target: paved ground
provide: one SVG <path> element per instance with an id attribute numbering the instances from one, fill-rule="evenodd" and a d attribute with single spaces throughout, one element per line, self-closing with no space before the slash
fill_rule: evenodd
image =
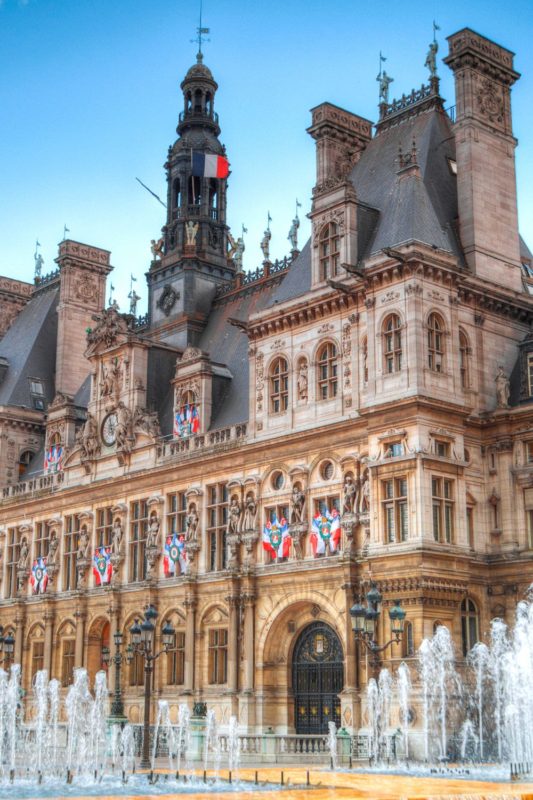
<path id="1" fill-rule="evenodd" d="M 253 788 L 256 770 L 252 768 L 240 768 L 239 779 L 253 782 L 249 791 L 227 793 L 223 792 L 193 793 L 170 795 L 164 797 L 181 797 L 191 800 L 249 800 L 255 796 L 265 800 L 533 800 L 533 783 L 498 783 L 452 779 L 430 778 L 337 772 L 320 769 L 309 769 L 310 788 L 306 788 L 307 769 L 299 767 L 283 767 L 284 790 L 258 794 Z M 259 782 L 280 783 L 282 767 L 261 767 L 257 770 Z M 149 794 L 142 797 L 137 795 L 130 800 L 150 798 Z M 227 778 L 227 771 L 221 770 L 221 778 Z M 113 800 L 104 795 L 100 795 L 100 800 Z M 69 800 L 75 799 L 69 795 Z"/>

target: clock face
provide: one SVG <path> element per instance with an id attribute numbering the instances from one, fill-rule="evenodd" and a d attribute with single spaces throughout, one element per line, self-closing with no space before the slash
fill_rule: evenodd
<path id="1" fill-rule="evenodd" d="M 109 413 L 104 420 L 102 426 L 102 438 L 105 445 L 110 446 L 114 444 L 116 439 L 116 429 L 118 421 L 116 413 Z"/>

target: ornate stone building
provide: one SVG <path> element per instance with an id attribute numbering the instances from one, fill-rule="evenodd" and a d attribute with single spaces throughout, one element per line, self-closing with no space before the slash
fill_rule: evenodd
<path id="1" fill-rule="evenodd" d="M 321 732 L 331 719 L 353 731 L 365 725 L 364 691 L 371 670 L 351 631 L 349 608 L 373 579 L 383 593 L 385 610 L 399 597 L 408 613 L 403 642 L 388 649 L 383 660 L 393 668 L 413 654 L 438 622 L 450 628 L 460 655 L 486 634 L 491 616 L 508 618 L 533 579 L 533 319 L 531 256 L 518 233 L 510 88 L 517 79 L 511 52 L 465 28 L 449 38 L 447 64 L 456 76 L 456 107 L 445 111 L 434 71 L 428 85 L 391 103 L 383 96 L 377 124 L 326 102 L 314 108 L 309 132 L 316 142 L 317 174 L 311 207 L 312 239 L 282 262 L 265 261 L 254 274 L 242 273 L 242 242 L 232 239 L 226 223 L 227 179 L 194 174 L 192 152 L 225 158 L 214 102 L 218 86 L 200 57 L 185 77 L 177 140 L 167 153 L 167 218 L 148 273 L 149 315 L 141 319 L 104 306 L 110 253 L 69 240 L 60 243 L 57 272 L 41 280 L 0 342 L 0 462 L 1 624 L 14 632 L 25 687 L 41 667 L 68 685 L 77 665 L 95 673 L 117 627 L 126 632 L 149 601 L 158 608 L 160 626 L 169 618 L 177 631 L 175 648 L 156 663 L 154 700 L 168 698 L 174 718 L 180 702 L 206 701 L 223 724 L 234 714 L 248 731 Z M 139 722 L 142 708 L 142 662 L 136 657 L 123 673 L 127 716 Z M 386 642 L 388 622 L 382 619 L 377 638 Z"/>

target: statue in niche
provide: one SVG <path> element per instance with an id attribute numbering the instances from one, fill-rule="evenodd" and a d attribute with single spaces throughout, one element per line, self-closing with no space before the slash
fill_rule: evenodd
<path id="1" fill-rule="evenodd" d="M 111 545 L 112 555 L 116 556 L 120 556 L 122 537 L 123 539 L 123 531 L 120 519 L 118 517 L 114 523 L 111 534 Z"/>
<path id="2" fill-rule="evenodd" d="M 245 244 L 242 236 L 237 239 L 236 248 L 233 257 L 233 261 L 237 272 L 241 272 L 243 268 L 243 256 L 245 249 Z"/>
<path id="3" fill-rule="evenodd" d="M 29 547 L 27 539 L 23 538 L 20 545 L 19 558 L 17 564 L 17 569 L 21 571 L 27 569 L 28 565 L 29 553 Z"/>
<path id="4" fill-rule="evenodd" d="M 121 371 L 118 359 L 114 359 L 107 368 L 105 364 L 102 366 L 103 372 L 103 376 L 101 390 L 101 397 L 112 396 L 118 397 L 120 390 L 120 383 Z"/>
<path id="5" fill-rule="evenodd" d="M 370 509 L 370 490 L 369 473 L 367 468 L 361 480 L 360 494 L 359 499 L 359 514 L 367 514 Z"/>
<path id="6" fill-rule="evenodd" d="M 499 408 L 509 408 L 510 390 L 510 383 L 508 378 L 504 371 L 503 367 L 499 366 L 497 375 L 495 379 L 496 386 L 497 406 Z"/>
<path id="7" fill-rule="evenodd" d="M 292 494 L 291 524 L 301 524 L 304 520 L 304 511 L 306 498 L 305 494 L 299 484 L 294 484 Z"/>
<path id="8" fill-rule="evenodd" d="M 159 543 L 159 536 L 160 524 L 158 516 L 154 511 L 150 518 L 146 542 L 146 548 L 149 549 L 157 548 Z"/>
<path id="9" fill-rule="evenodd" d="M 257 507 L 253 493 L 248 493 L 246 497 L 244 514 L 243 517 L 243 531 L 255 531 L 256 527 Z"/>
<path id="10" fill-rule="evenodd" d="M 357 510 L 358 498 L 358 487 L 354 480 L 353 476 L 350 474 L 345 475 L 345 481 L 343 489 L 343 514 L 352 514 Z"/>
<path id="11" fill-rule="evenodd" d="M 233 260 L 234 255 L 237 249 L 237 243 L 233 236 L 232 237 L 231 231 L 228 230 L 227 235 L 228 239 L 228 243 L 227 260 Z"/>
<path id="12" fill-rule="evenodd" d="M 92 458 L 98 453 L 100 445 L 99 444 L 97 423 L 93 415 L 89 412 L 87 412 L 87 417 L 85 422 L 78 434 L 76 440 L 80 447 L 81 451 L 81 458 L 84 460 Z"/>
<path id="13" fill-rule="evenodd" d="M 196 239 L 199 228 L 199 223 L 190 220 L 185 224 L 186 245 L 192 247 L 196 245 Z"/>
<path id="14" fill-rule="evenodd" d="M 236 496 L 234 495 L 231 500 L 228 512 L 227 534 L 235 534 L 239 533 L 241 512 L 242 512 L 241 507 Z"/>
<path id="15" fill-rule="evenodd" d="M 50 537 L 48 550 L 48 554 L 46 560 L 47 567 L 51 566 L 55 566 L 56 562 L 57 555 L 57 551 L 59 546 L 59 540 L 55 531 L 52 531 Z"/>
<path id="16" fill-rule="evenodd" d="M 298 398 L 301 400 L 308 400 L 308 365 L 306 360 L 302 360 L 299 365 L 298 370 L 297 384 L 298 390 Z"/>
<path id="17" fill-rule="evenodd" d="M 186 535 L 185 539 L 186 543 L 192 542 L 196 541 L 197 530 L 199 522 L 199 518 L 197 512 L 196 504 L 192 502 L 189 505 L 186 520 Z"/>
<path id="18" fill-rule="evenodd" d="M 89 553 L 90 539 L 90 535 L 88 531 L 86 526 L 82 526 L 79 537 L 77 553 L 76 557 L 78 561 L 82 561 L 86 559 Z"/>
<path id="19" fill-rule="evenodd" d="M 121 400 L 118 405 L 116 410 L 117 418 L 117 424 L 115 430 L 115 440 L 117 449 L 121 450 L 127 453 L 131 452 L 131 442 L 132 438 L 131 431 L 131 424 L 132 418 L 129 410 Z"/>

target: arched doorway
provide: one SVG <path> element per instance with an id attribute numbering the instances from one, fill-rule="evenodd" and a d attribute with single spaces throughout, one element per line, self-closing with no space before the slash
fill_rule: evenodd
<path id="1" fill-rule="evenodd" d="M 295 646 L 292 665 L 292 682 L 295 706 L 295 722 L 296 734 L 316 734 L 327 733 L 329 721 L 333 721 L 339 727 L 341 722 L 339 693 L 342 691 L 344 683 L 343 654 L 341 642 L 333 629 L 323 622 L 314 622 L 305 628 L 299 636 Z"/>

